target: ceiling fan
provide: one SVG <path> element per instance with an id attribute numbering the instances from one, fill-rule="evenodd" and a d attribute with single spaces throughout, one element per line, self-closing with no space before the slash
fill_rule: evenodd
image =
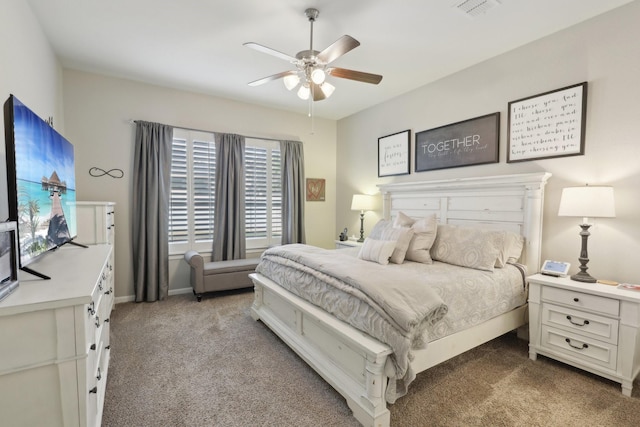
<path id="1" fill-rule="evenodd" d="M 358 81 L 377 85 L 382 79 L 380 75 L 329 66 L 334 61 L 361 44 L 349 35 L 344 35 L 324 50 L 320 51 L 313 50 L 313 25 L 320 12 L 314 8 L 309 8 L 304 11 L 310 23 L 310 44 L 309 49 L 298 52 L 295 57 L 253 42 L 244 43 L 244 45 L 255 50 L 283 59 L 295 65 L 296 69 L 282 72 L 250 82 L 249 86 L 258 86 L 282 78 L 286 88 L 292 90 L 298 87 L 297 93 L 300 98 L 305 100 L 311 97 L 315 102 L 328 98 L 336 88 L 326 81 L 326 76 L 330 76 Z"/>

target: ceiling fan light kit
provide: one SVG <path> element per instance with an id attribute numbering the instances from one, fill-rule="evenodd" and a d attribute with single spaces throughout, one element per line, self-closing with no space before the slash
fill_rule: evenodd
<path id="1" fill-rule="evenodd" d="M 310 99 L 314 101 L 318 101 L 328 98 L 335 90 L 335 86 L 326 81 L 329 76 L 373 84 L 377 84 L 382 80 L 382 76 L 374 74 L 335 67 L 328 67 L 328 65 L 343 55 L 361 44 L 349 35 L 344 35 L 331 45 L 322 51 L 313 50 L 313 25 L 319 14 L 318 9 L 310 8 L 304 12 L 310 23 L 310 44 L 309 49 L 298 52 L 295 57 L 286 54 L 253 42 L 244 43 L 244 45 L 255 50 L 286 60 L 295 66 L 296 70 L 286 71 L 257 80 L 249 83 L 250 86 L 258 86 L 282 78 L 287 90 L 292 91 L 298 86 L 297 95 L 304 100 Z"/>

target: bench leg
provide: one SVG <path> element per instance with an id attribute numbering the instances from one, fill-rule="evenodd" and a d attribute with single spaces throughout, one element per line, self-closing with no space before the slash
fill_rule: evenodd
<path id="1" fill-rule="evenodd" d="M 197 294 L 194 289 L 193 292 L 196 297 L 198 302 L 201 302 L 202 298 L 202 294 Z"/>

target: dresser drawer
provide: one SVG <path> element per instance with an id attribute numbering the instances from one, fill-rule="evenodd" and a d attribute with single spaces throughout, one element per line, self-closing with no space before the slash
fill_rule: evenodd
<path id="1" fill-rule="evenodd" d="M 580 309 L 584 309 L 604 314 L 615 316 L 619 316 L 619 300 L 594 295 L 586 294 L 570 290 L 560 289 L 553 287 L 546 286 L 542 288 L 542 297 L 543 301 L 547 301 L 565 305 Z"/>
<path id="2" fill-rule="evenodd" d="M 614 318 L 605 317 L 592 313 L 577 310 L 570 308 L 547 303 L 543 303 L 542 312 L 542 323 L 549 326 L 554 327 L 579 334 L 588 337 L 604 341 L 614 345 L 618 344 L 618 331 L 619 321 Z"/>
<path id="3" fill-rule="evenodd" d="M 572 356 L 583 361 L 615 370 L 617 363 L 617 346 L 587 337 L 547 326 L 543 325 L 541 329 L 542 334 L 541 339 L 541 346 L 550 350 Z"/>

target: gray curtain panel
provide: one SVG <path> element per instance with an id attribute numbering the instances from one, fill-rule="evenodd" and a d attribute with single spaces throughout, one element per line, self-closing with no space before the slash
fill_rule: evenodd
<path id="1" fill-rule="evenodd" d="M 170 191 L 171 160 L 173 128 L 162 124 L 137 121 L 136 126 L 133 179 L 133 215 L 132 224 L 134 285 L 136 302 L 163 300 L 167 298 L 169 285 L 168 258 L 168 230 Z"/>
<path id="2" fill-rule="evenodd" d="M 299 141 L 280 141 L 280 149 L 281 147 L 282 174 L 282 244 L 301 243 L 306 243 L 304 223 L 305 185 L 304 180 L 304 165 L 303 144 Z"/>
<path id="3" fill-rule="evenodd" d="M 216 149 L 216 180 L 214 226 L 214 235 L 212 251 L 212 261 L 218 261 L 246 258 L 245 205 L 244 149 L 246 144 L 244 136 L 233 134 L 221 134 L 215 133 Z"/>

